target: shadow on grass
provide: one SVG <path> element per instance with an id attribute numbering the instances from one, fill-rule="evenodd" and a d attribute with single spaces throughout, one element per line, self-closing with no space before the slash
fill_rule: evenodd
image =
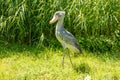
<path id="1" fill-rule="evenodd" d="M 99 53 L 95 53 L 87 52 L 84 54 L 82 55 L 91 56 L 92 55 L 93 56 L 104 62 L 109 61 L 109 60 L 112 61 L 116 61 L 120 60 L 120 51 L 116 51 L 118 52 L 113 52 Z"/>
<path id="2" fill-rule="evenodd" d="M 103 61 L 107 61 L 111 60 L 112 61 L 116 61 L 120 60 L 120 53 L 112 52 L 114 53 L 107 53 L 96 55 L 97 57 Z"/>
<path id="3" fill-rule="evenodd" d="M 0 58 L 2 59 L 3 58 L 10 57 L 12 55 L 17 55 L 21 54 L 29 56 L 36 56 L 37 58 L 37 56 L 40 52 L 44 50 L 44 48 L 40 47 L 42 48 L 38 48 L 34 46 L 30 47 L 32 46 L 23 45 L 13 44 L 8 44 L 4 45 L 6 44 L 1 44 L 0 47 Z M 27 52 L 27 53 L 26 54 L 26 52 Z"/>
<path id="4" fill-rule="evenodd" d="M 44 47 L 40 47 L 38 48 L 34 46 L 21 45 L 17 44 L 1 44 L 0 47 L 0 58 L 10 57 L 12 55 L 17 55 L 21 54 L 29 56 L 34 56 L 39 57 L 38 54 L 42 53 L 46 48 L 50 49 L 48 48 L 50 47 L 45 47 L 47 48 Z M 82 55 L 85 56 L 89 56 L 90 55 L 91 57 L 91 54 L 97 58 L 98 58 L 103 61 L 110 60 L 115 61 L 120 60 L 120 53 L 119 52 L 115 52 L 109 53 L 110 52 L 102 53 L 96 53 L 84 52 L 86 53 Z M 28 53 L 25 53 L 26 52 Z"/>

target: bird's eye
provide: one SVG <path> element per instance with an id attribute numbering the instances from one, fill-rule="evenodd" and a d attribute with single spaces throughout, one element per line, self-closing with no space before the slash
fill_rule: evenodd
<path id="1" fill-rule="evenodd" d="M 56 13 L 56 15 L 59 15 L 59 13 Z"/>
<path id="2" fill-rule="evenodd" d="M 63 16 L 59 13 L 57 13 L 55 14 L 59 17 Z"/>

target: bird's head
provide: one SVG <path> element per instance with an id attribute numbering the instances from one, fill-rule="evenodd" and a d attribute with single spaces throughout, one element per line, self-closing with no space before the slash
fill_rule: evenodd
<path id="1" fill-rule="evenodd" d="M 65 11 L 59 11 L 55 12 L 55 13 L 53 17 L 50 21 L 50 25 L 51 24 L 59 20 L 64 19 L 65 13 Z"/>

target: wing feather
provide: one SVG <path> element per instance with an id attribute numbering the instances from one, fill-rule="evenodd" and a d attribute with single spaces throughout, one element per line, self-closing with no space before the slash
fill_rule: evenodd
<path id="1" fill-rule="evenodd" d="M 63 43 L 71 45 L 77 48 L 77 50 L 78 48 L 81 53 L 82 51 L 80 47 L 79 42 L 77 40 L 71 33 L 64 29 L 65 30 L 58 31 L 58 34 L 56 36 L 61 43 L 63 44 Z"/>

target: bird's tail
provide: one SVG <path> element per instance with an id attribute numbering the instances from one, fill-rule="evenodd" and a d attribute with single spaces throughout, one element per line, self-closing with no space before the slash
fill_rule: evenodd
<path id="1" fill-rule="evenodd" d="M 81 48 L 79 49 L 80 53 L 82 53 L 82 49 Z"/>
<path id="2" fill-rule="evenodd" d="M 80 55 L 82 53 L 82 49 L 80 47 L 79 49 Z"/>

